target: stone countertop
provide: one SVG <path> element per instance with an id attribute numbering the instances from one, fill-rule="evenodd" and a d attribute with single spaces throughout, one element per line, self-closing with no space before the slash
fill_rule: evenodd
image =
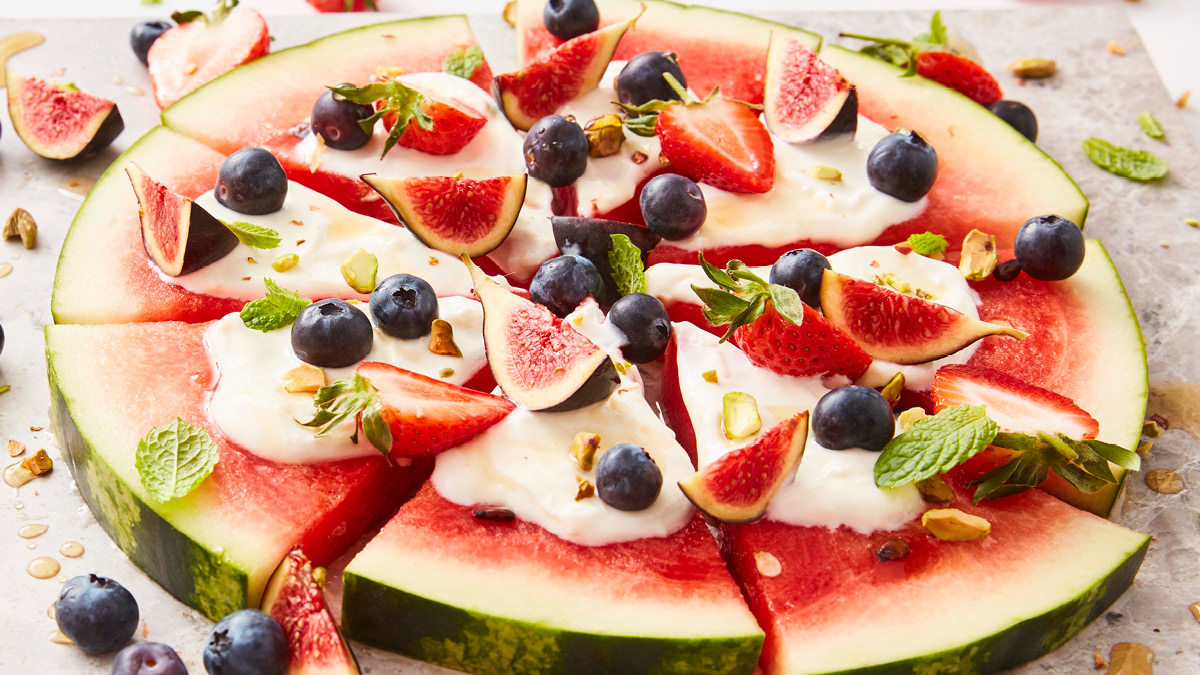
<path id="1" fill-rule="evenodd" d="M 1166 411 L 1174 424 L 1158 441 L 1144 466 L 1177 470 L 1189 487 L 1200 483 L 1200 407 L 1200 377 L 1200 286 L 1195 280 L 1200 251 L 1200 230 L 1186 225 L 1184 219 L 1200 217 L 1200 154 L 1123 12 L 1091 9 L 1033 9 L 1021 11 L 946 11 L 944 20 L 975 44 L 985 65 L 997 75 L 1010 97 L 1025 101 L 1038 113 L 1041 126 L 1039 145 L 1065 166 L 1092 201 L 1086 234 L 1103 240 L 1121 272 L 1145 334 L 1152 387 L 1152 410 Z M 0 147 L 0 217 L 21 206 L 31 212 L 39 224 L 39 246 L 28 252 L 15 242 L 0 242 L 0 262 L 13 265 L 12 273 L 0 279 L 0 320 L 8 338 L 0 362 L 0 382 L 13 388 L 0 396 L 0 444 L 12 437 L 35 449 L 45 447 L 59 467 L 50 475 L 0 497 L 0 522 L 9 532 L 0 536 L 0 571 L 9 581 L 0 588 L 0 621 L 9 635 L 0 654 L 0 672 L 108 673 L 109 657 L 89 659 L 76 650 L 47 641 L 56 626 L 46 613 L 58 593 L 58 582 L 32 579 L 24 569 L 35 556 L 47 555 L 62 563 L 62 578 L 95 571 L 121 580 L 140 601 L 143 619 L 137 638 L 160 640 L 176 647 L 194 674 L 204 673 L 199 654 L 211 624 L 167 595 L 139 571 L 113 546 L 79 498 L 49 428 L 42 327 L 52 321 L 49 308 L 57 253 L 80 198 L 70 185 L 85 186 L 158 119 L 145 71 L 127 47 L 129 19 L 0 20 L 0 35 L 31 28 L 47 35 L 46 44 L 13 58 L 11 64 L 18 72 L 73 81 L 85 90 L 117 100 L 128 128 L 113 146 L 88 162 L 59 166 L 33 156 L 13 134 L 5 112 Z M 1136 474 L 1115 520 L 1156 537 L 1135 586 L 1108 613 L 1054 653 L 1015 672 L 1081 675 L 1094 672 L 1093 654 L 1121 641 L 1143 642 L 1157 651 L 1156 674 L 1200 673 L 1200 626 L 1187 609 L 1200 598 L 1200 535 L 1191 488 L 1172 496 L 1154 494 Z M 1092 165 L 1078 145 L 1091 135 L 1151 150 L 1172 162 L 1171 174 L 1158 184 L 1142 185 L 1113 176 Z M 776 17 L 831 36 L 840 30 L 887 35 L 914 35 L 927 25 L 927 12 L 781 14 Z M 373 15 L 270 18 L 275 50 L 341 28 L 389 17 Z M 497 73 L 512 65 L 512 31 L 493 14 L 471 19 Z M 1059 74 L 1051 80 L 1018 85 L 1002 67 L 1013 59 L 1029 56 L 1028 43 L 1059 63 Z M 356 644 L 364 672 L 443 673 L 441 669 Z M 1143 109 L 1153 111 L 1168 132 L 1163 142 L 1143 136 L 1135 120 Z M 28 542 L 15 535 L 24 523 L 47 523 L 49 532 Z M 58 554 L 59 546 L 70 539 L 82 543 L 87 553 L 73 560 Z M 1110 55 L 1103 46 L 1112 39 L 1128 47 L 1126 56 Z"/>

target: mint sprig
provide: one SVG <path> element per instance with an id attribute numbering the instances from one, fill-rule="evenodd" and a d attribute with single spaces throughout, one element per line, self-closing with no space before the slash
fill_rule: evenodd
<path id="1" fill-rule="evenodd" d="M 944 472 L 965 461 L 984 449 L 993 441 L 999 430 L 999 425 L 987 417 L 985 406 L 960 405 L 948 408 L 934 415 L 917 420 L 910 429 L 897 436 L 885 446 L 874 467 L 875 484 L 882 488 L 891 488 L 925 479 Z"/>
<path id="2" fill-rule="evenodd" d="M 1144 111 L 1139 114 L 1137 121 L 1140 127 L 1146 135 L 1156 139 L 1161 139 L 1165 137 L 1165 131 L 1155 116 L 1150 111 Z"/>
<path id="3" fill-rule="evenodd" d="M 171 19 L 180 25 L 194 21 L 201 20 L 210 25 L 219 23 L 224 20 L 235 7 L 239 4 L 238 0 L 217 0 L 215 8 L 210 15 L 206 15 L 203 11 L 199 10 L 178 11 L 171 13 Z"/>
<path id="4" fill-rule="evenodd" d="M 484 61 L 484 55 L 480 45 L 473 45 L 466 48 L 460 48 L 447 55 L 443 63 L 443 72 L 466 79 L 470 79 L 476 70 Z"/>
<path id="5" fill-rule="evenodd" d="M 843 32 L 839 36 L 869 41 L 871 43 L 859 49 L 861 53 L 904 69 L 903 77 L 911 77 L 917 75 L 917 55 L 923 51 L 945 51 L 956 53 L 949 45 L 948 37 L 939 11 L 934 13 L 931 19 L 929 33 L 916 36 L 911 42 L 901 40 Z"/>
<path id="6" fill-rule="evenodd" d="M 1162 178 L 1169 172 L 1169 162 L 1147 151 L 1119 146 L 1099 138 L 1092 137 L 1083 142 L 1082 146 L 1088 156 L 1096 165 L 1118 176 L 1141 182 L 1151 182 Z"/>
<path id="7" fill-rule="evenodd" d="M 394 79 L 388 79 L 383 82 L 370 83 L 361 87 L 347 86 L 328 87 L 335 94 L 353 102 L 365 105 L 375 105 L 378 101 L 382 103 L 374 114 L 360 121 L 359 126 L 368 134 L 372 133 L 376 122 L 387 115 L 394 114 L 396 118 L 387 138 L 381 155 L 381 159 L 391 150 L 407 129 L 409 124 L 415 122 L 422 130 L 429 130 L 433 124 L 432 118 L 422 109 L 421 104 L 427 99 L 422 94 Z"/>
<path id="8" fill-rule="evenodd" d="M 274 249 L 281 243 L 281 237 L 277 230 L 242 221 L 219 221 L 236 236 L 241 243 L 259 249 Z"/>
<path id="9" fill-rule="evenodd" d="M 646 291 L 645 271 L 641 251 L 625 234 L 611 234 L 613 245 L 607 256 L 618 292 L 623 296 L 633 293 L 641 293 Z"/>
<path id="10" fill-rule="evenodd" d="M 265 278 L 264 282 L 268 291 L 264 297 L 246 304 L 240 312 L 239 316 L 247 328 L 267 332 L 287 326 L 294 322 L 302 310 L 309 305 L 310 301 L 291 291 L 281 287 L 270 278 Z"/>
<path id="11" fill-rule="evenodd" d="M 719 287 L 711 288 L 692 285 L 692 289 L 704 304 L 703 315 L 713 326 L 730 325 L 720 341 L 725 342 L 739 327 L 752 323 L 764 314 L 769 304 L 774 307 L 776 312 L 795 325 L 802 325 L 804 314 L 804 306 L 798 294 L 793 289 L 777 284 L 771 284 L 755 274 L 740 260 L 730 260 L 723 270 L 711 264 L 700 253 L 699 263 L 706 276 Z"/>
<path id="12" fill-rule="evenodd" d="M 382 416 L 382 400 L 378 390 L 364 377 L 357 373 L 349 378 L 336 381 L 318 390 L 314 397 L 314 405 L 317 410 L 312 420 L 299 423 L 303 426 L 317 429 L 316 437 L 327 436 L 348 420 L 360 417 L 351 438 L 354 443 L 358 443 L 358 432 L 360 424 L 371 445 L 386 456 L 391 452 L 393 438 L 389 426 Z"/>
<path id="13" fill-rule="evenodd" d="M 948 241 L 943 235 L 930 232 L 925 232 L 909 235 L 907 241 L 913 252 L 925 256 L 930 256 L 940 254 L 944 254 L 948 247 Z"/>
<path id="14" fill-rule="evenodd" d="M 211 474 L 218 458 L 218 450 L 204 428 L 194 426 L 179 417 L 164 426 L 151 428 L 147 435 L 139 441 L 135 455 L 135 463 L 142 485 L 153 499 L 162 502 L 186 496 Z"/>
<path id="15" fill-rule="evenodd" d="M 976 504 L 982 499 L 1006 496 L 1025 491 L 1042 483 L 1052 470 L 1082 492 L 1090 495 L 1117 480 L 1110 467 L 1109 462 L 1128 470 L 1139 470 L 1141 461 L 1137 454 L 1115 445 L 1094 439 L 1074 440 L 1060 434 L 1041 433 L 1035 436 L 1012 433 L 999 433 L 992 442 L 993 446 L 1010 450 L 1013 456 L 1005 463 L 968 484 L 977 487 L 972 500 Z"/>

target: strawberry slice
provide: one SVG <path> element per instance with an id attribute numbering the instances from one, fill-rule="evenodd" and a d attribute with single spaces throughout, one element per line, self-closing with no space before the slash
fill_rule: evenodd
<path id="1" fill-rule="evenodd" d="M 1003 431 L 1035 435 L 1040 432 L 1059 433 L 1073 439 L 1094 439 L 1099 431 L 1099 424 L 1093 417 L 1067 397 L 1022 381 L 1005 373 L 981 366 L 965 365 L 947 365 L 937 370 L 932 387 L 934 410 L 939 412 L 949 407 L 962 404 L 987 405 L 987 415 L 1000 425 Z"/>
<path id="2" fill-rule="evenodd" d="M 356 372 L 365 377 L 378 392 L 382 403 L 382 417 L 391 431 L 392 443 L 391 458 L 432 456 L 471 440 L 506 417 L 516 406 L 505 398 L 472 390 L 380 362 L 362 362 Z"/>
<path id="3" fill-rule="evenodd" d="M 685 95 L 685 103 L 666 106 L 658 115 L 654 130 L 661 143 L 661 155 L 667 159 L 674 170 L 698 182 L 703 182 L 723 190 L 738 193 L 764 193 L 772 189 L 775 172 L 775 159 L 773 141 L 757 113 L 745 104 L 722 98 L 711 97 L 703 103 Z"/>
<path id="4" fill-rule="evenodd" d="M 148 68 L 156 102 L 160 108 L 165 108 L 199 87 L 240 65 L 268 53 L 270 42 L 267 25 L 261 14 L 249 7 L 237 7 L 237 0 L 220 0 L 217 8 L 209 17 L 198 11 L 176 13 L 172 16 L 179 24 L 155 40 L 147 56 Z"/>
<path id="5" fill-rule="evenodd" d="M 737 328 L 731 339 L 743 351 L 752 362 L 780 374 L 805 377 L 840 374 L 856 379 L 864 374 L 872 362 L 871 357 L 843 332 L 809 306 L 803 306 L 803 320 L 799 326 L 780 316 L 772 303 L 765 310 L 762 316 L 750 323 Z"/>
<path id="6" fill-rule="evenodd" d="M 944 51 L 922 51 L 916 55 L 916 70 L 919 75 L 939 83 L 964 95 L 982 105 L 986 105 L 1001 99 L 1003 95 L 1000 86 L 993 76 L 978 63 L 959 55 Z"/>
<path id="7" fill-rule="evenodd" d="M 475 137 L 487 122 L 486 117 L 465 104 L 445 102 L 426 97 L 419 105 L 421 109 L 432 121 L 431 127 L 426 129 L 417 124 L 409 124 L 397 141 L 399 145 L 435 155 L 448 155 L 458 153 Z M 390 112 L 381 119 L 385 129 L 390 132 L 399 118 L 399 113 Z M 376 102 L 376 110 L 380 109 L 384 102 Z"/>

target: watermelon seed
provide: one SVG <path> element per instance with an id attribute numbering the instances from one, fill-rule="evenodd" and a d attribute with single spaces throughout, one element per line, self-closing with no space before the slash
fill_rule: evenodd
<path id="1" fill-rule="evenodd" d="M 904 539 L 890 539 L 875 549 L 875 555 L 877 559 L 883 562 L 894 561 L 900 560 L 908 556 L 911 551 L 909 544 Z"/>
<path id="2" fill-rule="evenodd" d="M 478 520 L 493 522 L 510 522 L 514 520 L 515 516 L 514 512 L 506 508 L 500 507 L 482 507 L 474 510 L 473 517 Z"/>
<path id="3" fill-rule="evenodd" d="M 778 558 L 769 552 L 760 551 L 755 553 L 755 558 L 756 566 L 760 574 L 766 577 L 772 578 L 780 575 L 782 571 L 782 566 Z"/>

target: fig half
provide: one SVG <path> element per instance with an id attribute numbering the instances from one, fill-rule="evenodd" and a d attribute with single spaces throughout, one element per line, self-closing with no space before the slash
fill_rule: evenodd
<path id="1" fill-rule="evenodd" d="M 843 77 L 837 69 L 820 60 L 815 52 L 800 42 L 773 33 L 768 52 L 764 90 L 764 120 L 772 133 L 787 142 L 800 143 L 827 139 L 843 135 L 853 136 L 857 129 L 858 112 L 856 87 Z"/>
<path id="2" fill-rule="evenodd" d="M 45 158 L 57 160 L 86 159 L 111 144 L 124 128 L 122 117 L 114 101 L 88 95 L 72 85 L 45 81 L 34 77 L 22 77 L 9 71 L 6 82 L 8 107 L 14 130 L 26 145 L 35 153 Z"/>
<path id="3" fill-rule="evenodd" d="M 224 257 L 239 244 L 237 237 L 217 219 L 191 200 L 173 191 L 150 177 L 132 161 L 126 168 L 138 201 L 143 244 L 150 259 L 164 274 L 174 277 L 185 275 L 200 269 Z"/>
<path id="4" fill-rule="evenodd" d="M 313 566 L 298 545 L 287 553 L 268 581 L 261 604 L 261 610 L 273 618 L 283 629 L 288 645 L 288 674 L 359 675 L 360 669 L 355 657 L 326 605 L 324 595 L 324 570 Z"/>

